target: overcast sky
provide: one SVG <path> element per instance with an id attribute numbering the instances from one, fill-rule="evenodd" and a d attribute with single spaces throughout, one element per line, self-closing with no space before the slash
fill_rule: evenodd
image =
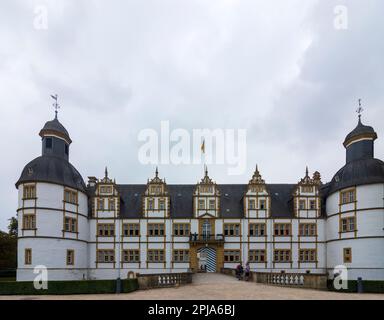
<path id="1" fill-rule="evenodd" d="M 49 1 L 1 0 L 0 7 L 0 147 L 1 152 L 0 181 L 0 229 L 6 228 L 8 218 L 17 214 L 17 191 L 14 185 L 25 165 L 41 154 L 41 142 L 38 134 L 44 123 L 54 117 L 50 94 L 58 93 L 61 106 L 59 118 L 71 135 L 70 161 L 81 173 L 85 181 L 90 175 L 102 178 L 106 164 L 111 175 L 120 183 L 145 183 L 148 177 L 153 176 L 154 166 L 140 164 L 137 153 L 142 143 L 138 141 L 138 133 L 147 127 L 160 131 L 160 121 L 169 120 L 171 129 L 182 128 L 188 130 L 203 128 L 247 129 L 247 169 L 243 175 L 228 175 L 226 165 L 210 165 L 209 174 L 217 183 L 247 183 L 253 173 L 256 162 L 267 183 L 295 183 L 304 176 L 306 164 L 311 171 L 319 170 L 325 183 L 345 164 L 345 153 L 342 143 L 345 137 L 357 124 L 357 99 L 363 98 L 363 122 L 373 126 L 379 135 L 375 145 L 376 157 L 384 159 L 384 77 L 384 0 L 283 0 L 279 1 L 233 0 L 117 0 L 107 1 L 53 0 Z M 160 176 L 166 177 L 168 183 L 196 183 L 203 174 L 203 165 L 160 165 Z M 343 4 L 348 10 L 348 29 L 335 29 L 335 8 Z M 47 9 L 47 29 L 41 29 L 41 15 Z"/>

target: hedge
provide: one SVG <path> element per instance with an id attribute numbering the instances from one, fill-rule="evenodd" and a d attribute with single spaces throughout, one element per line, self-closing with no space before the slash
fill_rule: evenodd
<path id="1" fill-rule="evenodd" d="M 16 270 L 14 269 L 1 269 L 0 272 L 0 280 L 1 282 L 1 278 L 14 278 L 12 277 L 16 278 Z"/>
<path id="2" fill-rule="evenodd" d="M 48 281 L 48 290 L 35 290 L 33 282 L 0 282 L 0 295 L 49 295 L 84 294 L 97 294 L 116 293 L 116 280 L 82 280 L 78 281 Z M 124 280 L 121 280 L 121 292 L 126 293 L 134 291 L 138 289 L 138 283 L 137 279 L 128 279 Z"/>
<path id="3" fill-rule="evenodd" d="M 363 280 L 362 282 L 363 286 L 363 292 L 366 293 L 384 293 L 384 281 Z M 333 280 L 328 280 L 328 289 L 331 291 L 350 293 L 356 293 L 357 291 L 357 281 L 355 280 L 349 280 L 348 283 L 348 289 L 344 289 L 336 290 L 333 286 Z"/>

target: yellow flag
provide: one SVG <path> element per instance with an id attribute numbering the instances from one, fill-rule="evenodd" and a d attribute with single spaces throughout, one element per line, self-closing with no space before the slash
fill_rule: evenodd
<path id="1" fill-rule="evenodd" d="M 206 154 L 205 153 L 205 140 L 203 140 L 203 142 L 201 146 L 201 149 L 202 153 Z"/>

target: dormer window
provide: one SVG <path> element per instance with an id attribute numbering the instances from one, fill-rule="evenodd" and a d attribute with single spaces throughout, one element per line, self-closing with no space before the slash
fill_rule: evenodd
<path id="1" fill-rule="evenodd" d="M 265 210 L 266 208 L 266 201 L 264 199 L 260 199 L 262 200 L 259 200 L 259 209 L 261 210 Z"/>
<path id="2" fill-rule="evenodd" d="M 215 208 L 215 200 L 210 200 L 209 203 L 209 208 L 210 210 L 214 210 Z"/>
<path id="3" fill-rule="evenodd" d="M 205 209 L 205 201 L 203 200 L 199 200 L 198 204 L 198 208 L 202 210 L 203 209 Z"/>
<path id="4" fill-rule="evenodd" d="M 255 200 L 254 199 L 250 199 L 249 202 L 249 209 L 254 210 L 256 208 L 255 204 Z"/>
<path id="5" fill-rule="evenodd" d="M 160 210 L 164 210 L 165 208 L 165 203 L 164 199 L 160 199 L 159 202 L 159 208 Z"/>
<path id="6" fill-rule="evenodd" d="M 154 200 L 153 199 L 149 199 L 148 202 L 148 208 L 149 210 L 153 210 L 154 208 Z"/>

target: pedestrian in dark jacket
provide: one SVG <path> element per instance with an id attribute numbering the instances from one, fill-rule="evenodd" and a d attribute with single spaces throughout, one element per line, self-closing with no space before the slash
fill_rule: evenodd
<path id="1" fill-rule="evenodd" d="M 239 264 L 236 268 L 236 278 L 237 276 L 238 280 L 241 280 L 242 279 L 243 271 L 244 271 L 243 267 L 241 263 L 239 263 Z"/>
<path id="2" fill-rule="evenodd" d="M 245 274 L 245 281 L 248 281 L 250 276 L 250 266 L 249 262 L 246 263 Z"/>

